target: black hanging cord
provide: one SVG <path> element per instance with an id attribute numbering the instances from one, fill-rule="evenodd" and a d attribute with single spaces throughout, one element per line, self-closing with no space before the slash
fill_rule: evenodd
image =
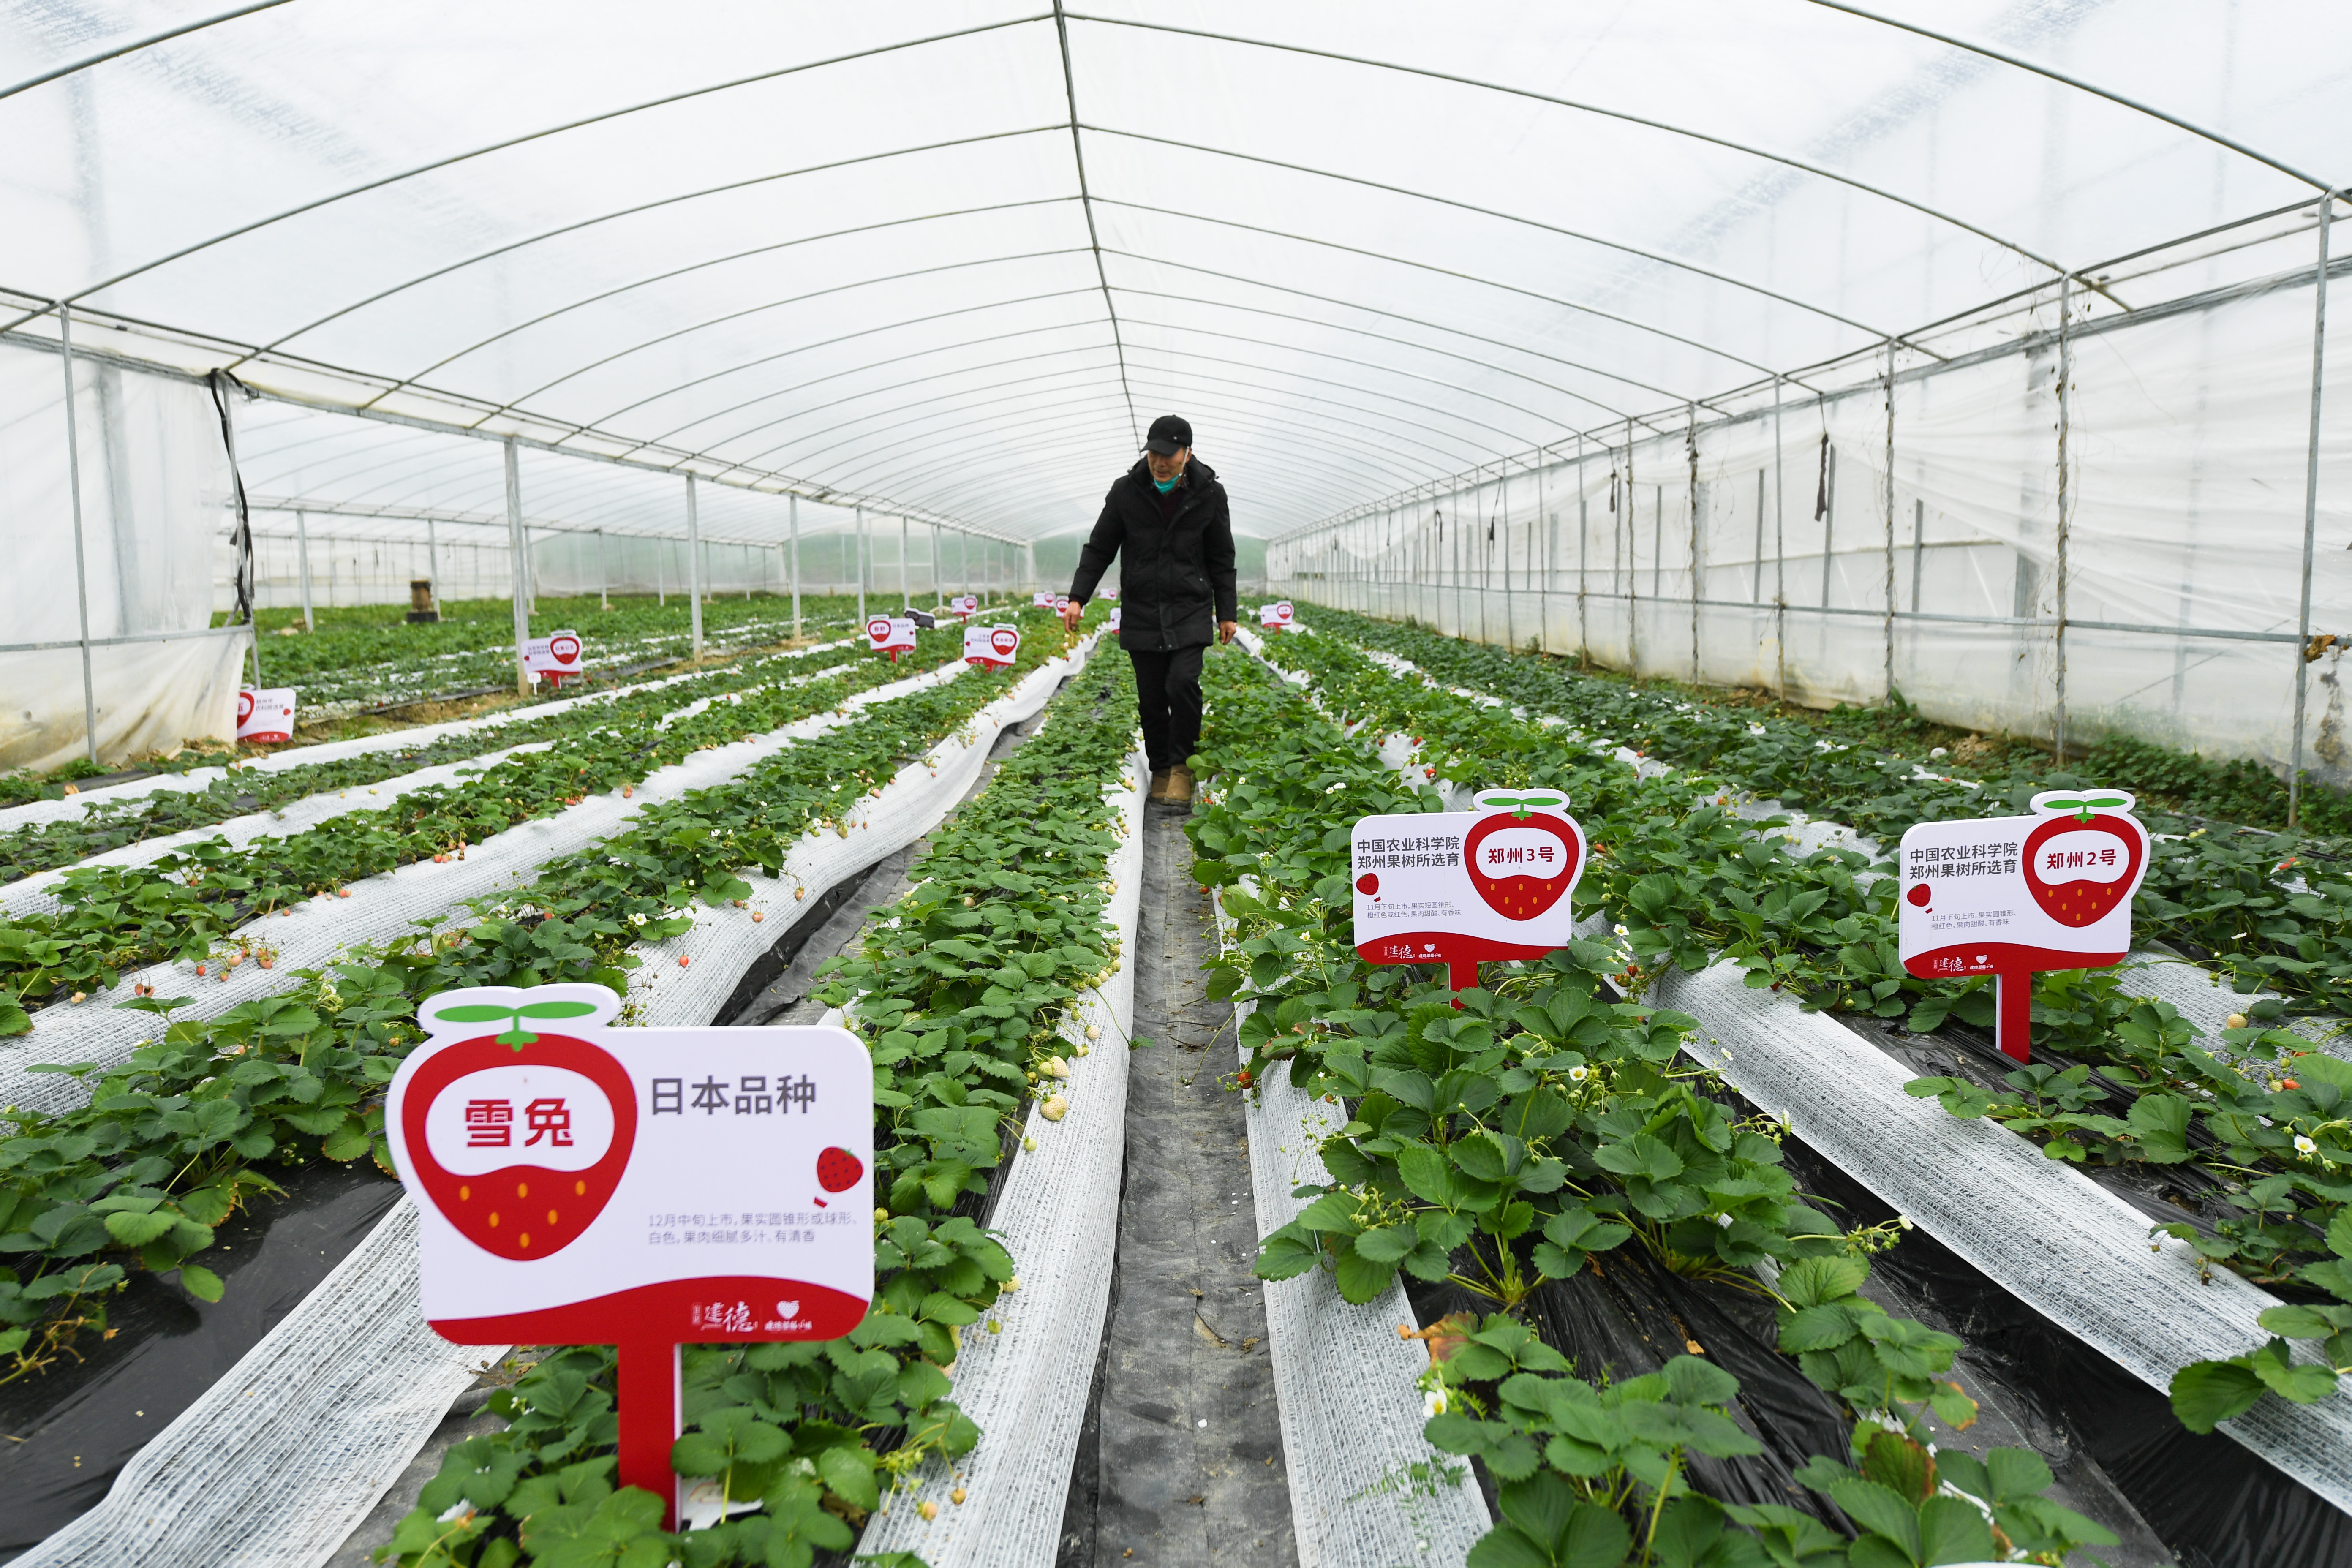
<path id="1" fill-rule="evenodd" d="M 236 624 L 252 623 L 256 584 L 255 554 L 247 497 L 238 466 L 233 421 L 228 397 L 230 388 L 246 391 L 241 382 L 226 370 L 215 369 L 206 378 L 221 425 L 225 447 L 231 469 L 237 519 L 234 541 L 237 555 L 234 579 L 236 597 Z"/>
<path id="2" fill-rule="evenodd" d="M 1828 509 L 1827 484 L 1827 462 L 1830 446 L 1830 439 L 1825 430 L 1821 438 L 1816 504 L 1813 516 L 1815 521 L 1820 521 L 1826 515 Z"/>

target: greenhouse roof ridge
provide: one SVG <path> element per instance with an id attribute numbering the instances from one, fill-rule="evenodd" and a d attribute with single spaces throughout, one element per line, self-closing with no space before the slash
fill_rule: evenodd
<path id="1" fill-rule="evenodd" d="M 1237 531 L 1283 539 L 1603 432 L 1675 434 L 1781 392 L 1811 399 L 2037 332 L 2062 280 L 2084 328 L 2278 272 L 2335 138 L 2352 37 L 2344 17 L 2290 0 L 2248 0 L 2223 17 L 2185 0 L 2047 5 L 2011 0 L 1674 0 L 1624 12 L 1435 13 L 1399 0 L 1247 6 L 1230 0 L 923 0 L 887 10 L 688 0 L 657 29 L 616 0 L 478 10 L 443 0 L 389 14 L 349 0 L 257 4 L 0 0 L 0 136 L 26 152 L 0 191 L 0 340 L 47 343 L 62 307 L 88 314 L 128 368 L 226 369 L 285 404 L 705 479 L 1029 538 L 1084 526 L 1159 400 L 1190 416 L 1234 498 Z"/>

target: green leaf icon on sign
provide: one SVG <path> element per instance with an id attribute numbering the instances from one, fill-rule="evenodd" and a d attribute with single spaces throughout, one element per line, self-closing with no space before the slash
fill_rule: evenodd
<path id="1" fill-rule="evenodd" d="M 539 1037 L 522 1027 L 522 1018 L 553 1019 L 582 1016 L 595 1013 L 595 1005 L 584 1001 L 545 1000 L 511 1007 L 492 1004 L 467 1004 L 434 1011 L 434 1018 L 453 1023 L 482 1023 L 508 1020 L 512 1026 L 494 1037 L 500 1043 L 517 1050 L 538 1040 Z"/>

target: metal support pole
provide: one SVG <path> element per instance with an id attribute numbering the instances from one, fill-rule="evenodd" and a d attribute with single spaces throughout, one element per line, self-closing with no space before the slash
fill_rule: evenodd
<path id="1" fill-rule="evenodd" d="M 935 519 L 930 525 L 930 595 L 935 606 L 941 601 L 940 585 L 941 555 L 940 545 L 940 526 Z"/>
<path id="2" fill-rule="evenodd" d="M 2327 275 L 2332 210 L 2336 193 L 2329 192 L 2322 195 L 2318 227 L 2319 251 L 2315 279 L 2315 293 L 2312 384 L 2306 474 L 2306 493 L 2296 655 L 2293 737 L 2289 777 L 2289 827 L 2299 826 L 2300 784 L 2303 758 L 2315 529 L 2315 503 L 2319 458 Z"/>
<path id="3" fill-rule="evenodd" d="M 600 595 L 600 606 L 602 610 L 609 611 L 609 576 L 605 549 L 604 530 L 600 527 L 595 531 L 596 540 L 596 552 L 599 569 Z"/>
<path id="4" fill-rule="evenodd" d="M 1775 374 L 1773 426 L 1774 452 L 1772 475 L 1776 578 L 1774 631 L 1778 697 L 1785 702 L 1787 692 L 1785 624 L 1787 612 L 1785 537 L 1785 479 L 1783 465 L 1782 379 Z"/>
<path id="5" fill-rule="evenodd" d="M 866 592 L 867 549 L 866 526 L 862 506 L 854 509 L 856 533 L 852 542 L 856 559 L 857 605 L 857 626 L 861 636 L 867 618 Z"/>
<path id="6" fill-rule="evenodd" d="M 1700 566 L 1701 541 L 1700 492 L 1696 439 L 1696 403 L 1686 405 L 1686 453 L 1688 464 L 1690 545 L 1692 683 L 1699 684 L 1702 669 L 1700 638 Z"/>
<path id="7" fill-rule="evenodd" d="M 898 562 L 903 610 L 912 611 L 912 601 L 910 580 L 910 521 L 902 513 L 901 521 L 900 554 Z"/>
<path id="8" fill-rule="evenodd" d="M 434 519 L 428 516 L 427 521 L 428 540 L 427 547 L 430 606 L 437 616 L 439 613 L 442 581 L 438 564 L 437 527 Z"/>
<path id="9" fill-rule="evenodd" d="M 510 583 L 515 642 L 514 654 L 519 695 L 529 696 L 530 682 L 525 662 L 525 647 L 530 637 L 530 616 L 527 599 L 524 531 L 520 485 L 519 449 L 511 436 L 503 441 L 505 492 L 511 556 Z"/>
<path id="10" fill-rule="evenodd" d="M 696 476 L 689 472 L 686 477 L 686 501 L 688 592 L 690 607 L 691 645 L 692 657 L 698 661 L 704 654 L 704 633 L 701 565 L 699 545 L 698 500 Z"/>
<path id="11" fill-rule="evenodd" d="M 2057 490 L 2053 735 L 2055 762 L 2062 766 L 2065 760 L 2067 720 L 2066 691 L 2066 647 L 2069 546 L 2072 499 L 2068 458 L 2071 377 L 2070 278 L 2063 273 L 2060 279 L 2057 453 Z"/>
<path id="12" fill-rule="evenodd" d="M 1580 666 L 1590 667 L 1590 652 L 1588 606 L 1589 502 L 1584 471 L 1586 457 L 1583 435 L 1580 432 L 1578 438 L 1578 458 L 1577 498 L 1579 519 L 1577 563 L 1578 655 Z"/>
<path id="13" fill-rule="evenodd" d="M 79 648 L 85 700 L 85 731 L 87 758 L 93 765 L 98 763 L 94 684 L 90 643 L 82 505 L 79 472 L 79 452 L 69 309 L 62 303 L 58 306 L 68 446 L 68 485 L 76 562 Z M 258 683 L 258 638 L 256 635 L 254 651 L 256 679 Z"/>
<path id="14" fill-rule="evenodd" d="M 1895 397 L 1895 342 L 1891 337 L 1885 342 L 1886 367 L 1885 395 L 1885 423 L 1884 520 L 1885 529 L 1883 599 L 1884 679 L 1887 701 L 1892 704 L 1895 692 L 1894 674 L 1894 629 L 1895 607 L 1895 550 L 1894 446 Z"/>
<path id="15" fill-rule="evenodd" d="M 295 512 L 298 527 L 298 563 L 300 602 L 306 633 L 315 633 L 312 584 L 307 531 L 307 516 L 301 510 Z"/>
<path id="16" fill-rule="evenodd" d="M 800 550 L 800 523 L 797 494 L 789 498 L 791 536 L 790 573 L 793 606 L 793 636 L 797 642 L 803 635 L 802 597 Z"/>

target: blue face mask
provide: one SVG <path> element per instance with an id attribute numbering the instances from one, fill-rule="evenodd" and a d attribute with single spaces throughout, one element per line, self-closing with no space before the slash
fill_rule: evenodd
<path id="1" fill-rule="evenodd" d="M 1154 479 L 1152 482 L 1159 492 L 1165 494 L 1175 487 L 1181 478 L 1181 474 L 1164 482 Z"/>

